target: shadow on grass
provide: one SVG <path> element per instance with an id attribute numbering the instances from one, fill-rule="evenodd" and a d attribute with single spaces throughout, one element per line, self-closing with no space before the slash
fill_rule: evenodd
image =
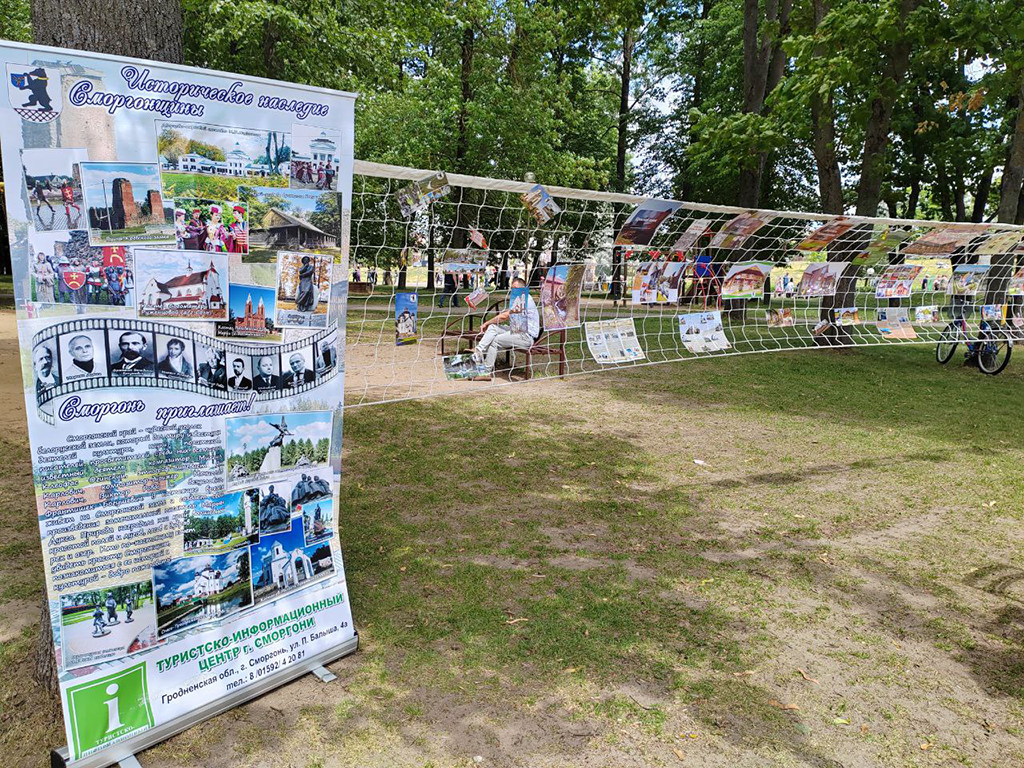
<path id="1" fill-rule="evenodd" d="M 603 703 L 625 687 L 639 692 L 640 709 L 627 704 L 623 718 L 657 732 L 665 709 L 681 699 L 696 719 L 737 744 L 784 749 L 806 764 L 826 768 L 840 764 L 809 743 L 795 716 L 780 711 L 768 690 L 728 678 L 765 639 L 734 612 L 699 598 L 666 599 L 676 585 L 728 577 L 731 567 L 700 558 L 701 540 L 717 529 L 714 514 L 697 512 L 678 489 L 663 491 L 659 460 L 625 439 L 593 430 L 594 412 L 567 412 L 545 404 L 520 413 L 510 402 L 476 399 L 430 401 L 355 411 L 347 418 L 341 532 L 357 626 L 365 630 L 368 651 L 385 660 L 383 677 L 403 691 L 388 708 L 400 723 L 402 710 L 421 711 L 430 723 L 453 733 L 480 730 L 480 713 L 552 729 L 551 737 L 529 741 L 538 754 L 573 756 L 580 739 L 547 721 L 531 702 L 567 692 L 569 719 L 589 718 L 608 710 L 585 708 L 594 693 Z M 523 742 L 494 729 L 491 752 L 480 752 L 500 764 L 523 757 Z M 452 716 L 469 695 L 475 703 L 465 714 Z M 447 696 L 447 707 L 437 707 L 437 696 Z M 438 722 L 433 712 L 449 713 Z"/>
<path id="2" fill-rule="evenodd" d="M 784 472 L 754 472 L 741 479 L 727 478 L 711 481 L 702 485 L 726 489 L 764 485 L 782 486 L 803 483 L 815 477 L 831 477 L 848 471 L 879 468 L 888 468 L 901 465 L 923 462 L 945 462 L 950 458 L 950 452 L 916 453 L 857 460 L 849 462 L 831 462 L 805 466 L 798 471 Z"/>

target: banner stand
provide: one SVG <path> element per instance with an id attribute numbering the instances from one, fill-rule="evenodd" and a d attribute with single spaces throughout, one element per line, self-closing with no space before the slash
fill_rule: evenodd
<path id="1" fill-rule="evenodd" d="M 239 689 L 234 693 L 212 701 L 194 710 L 187 715 L 161 724 L 141 733 L 136 737 L 116 744 L 78 760 L 69 762 L 69 750 L 67 745 L 51 751 L 50 768 L 106 768 L 120 763 L 125 768 L 131 768 L 131 761 L 135 755 L 201 722 L 261 696 L 306 674 L 315 674 L 323 680 L 319 671 L 325 666 L 358 650 L 358 632 L 355 637 L 318 655 L 313 656 L 301 663 L 287 667 L 278 673 L 253 684 Z M 337 677 L 328 671 L 332 680 Z"/>
<path id="2" fill-rule="evenodd" d="M 329 89 L 110 55 L 0 41 L 6 87 L 0 87 L 0 138 L 30 454 L 67 746 L 51 751 L 51 765 L 96 768 L 138 766 L 134 754 L 309 672 L 328 681 L 325 665 L 357 650 L 339 533 L 347 281 L 356 95 Z"/>

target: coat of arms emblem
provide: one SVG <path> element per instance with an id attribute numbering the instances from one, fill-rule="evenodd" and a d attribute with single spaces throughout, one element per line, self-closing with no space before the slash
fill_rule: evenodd
<path id="1" fill-rule="evenodd" d="M 62 107 L 62 91 L 59 71 L 52 69 L 7 63 L 9 101 L 14 110 L 25 120 L 33 122 L 44 123 L 52 121 L 60 114 Z"/>

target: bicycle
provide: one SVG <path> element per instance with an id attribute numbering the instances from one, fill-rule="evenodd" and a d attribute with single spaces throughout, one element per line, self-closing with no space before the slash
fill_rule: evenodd
<path id="1" fill-rule="evenodd" d="M 975 352 L 979 370 L 990 375 L 997 375 L 1008 365 L 1012 352 L 1013 339 L 1007 326 L 999 320 L 994 321 L 982 321 L 980 327 L 979 340 L 976 344 Z"/>
<path id="2" fill-rule="evenodd" d="M 961 342 L 967 345 L 966 363 L 978 366 L 979 371 L 991 375 L 996 375 L 1004 370 L 1008 364 L 1012 353 L 1012 335 L 1006 326 L 999 321 L 982 320 L 979 326 L 978 339 L 972 342 L 968 333 L 967 321 L 963 315 L 954 318 L 942 332 L 941 337 L 936 346 L 936 359 L 941 364 L 947 364 L 952 358 Z"/>

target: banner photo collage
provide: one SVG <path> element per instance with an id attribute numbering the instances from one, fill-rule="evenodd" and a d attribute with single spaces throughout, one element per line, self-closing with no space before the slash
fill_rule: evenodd
<path id="1" fill-rule="evenodd" d="M 2 43 L 7 98 L 0 97 L 0 134 L 35 492 L 70 759 L 76 760 L 142 737 L 153 728 L 184 728 L 197 710 L 310 664 L 309 660 L 354 649 L 355 637 L 337 529 L 342 436 L 343 360 L 348 234 L 352 189 L 354 95 L 334 91 L 111 56 Z"/>

